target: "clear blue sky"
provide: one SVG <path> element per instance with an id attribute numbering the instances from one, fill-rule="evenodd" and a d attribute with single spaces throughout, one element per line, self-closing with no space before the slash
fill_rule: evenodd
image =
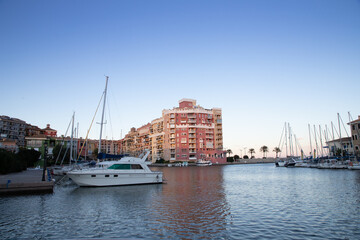
<path id="1" fill-rule="evenodd" d="M 297 1 L 293 0 L 203 1 L 112 1 L 64 0 L 60 1 L 0 0 L 0 114 L 22 119 L 43 128 L 48 123 L 60 133 L 64 134 L 74 110 L 80 126 L 80 135 L 84 138 L 105 85 L 105 74 L 110 77 L 108 98 L 110 113 L 105 135 L 119 140 L 122 128 L 123 136 L 132 127 L 138 127 L 160 116 L 162 109 L 176 107 L 180 98 L 192 98 L 205 108 L 219 107 L 223 109 L 224 146 L 239 154 L 244 147 L 255 149 L 257 156 L 261 156 L 259 149 L 262 145 L 267 145 L 271 151 L 278 144 L 284 122 L 289 121 L 303 148 L 309 147 L 307 124 L 323 125 L 337 122 L 337 111 L 341 114 L 344 121 L 348 120 L 347 111 L 355 118 L 360 114 L 360 0 L 321 0 Z M 98 138 L 100 126 L 96 125 L 91 129 L 90 138 Z"/>

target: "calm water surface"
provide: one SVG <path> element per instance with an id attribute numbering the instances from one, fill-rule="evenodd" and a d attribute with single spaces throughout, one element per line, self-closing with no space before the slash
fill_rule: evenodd
<path id="1" fill-rule="evenodd" d="M 167 184 L 98 188 L 79 188 L 74 185 L 56 186 L 54 194 L 36 196 L 0 197 L 0 239 L 71 239 L 94 238 L 167 239 L 360 239 L 360 171 L 295 168 L 275 168 L 273 164 L 263 165 L 246 165 L 173 168 L 159 168 L 167 180 Z"/>

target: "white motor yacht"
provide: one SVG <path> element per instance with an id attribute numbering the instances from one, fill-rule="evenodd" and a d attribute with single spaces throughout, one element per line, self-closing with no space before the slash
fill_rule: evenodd
<path id="1" fill-rule="evenodd" d="M 117 161 L 106 161 L 98 163 L 96 167 L 86 169 L 69 171 L 67 174 L 77 185 L 82 186 L 94 186 L 98 187 L 103 186 L 116 186 L 125 185 L 144 184 L 148 184 L 163 183 L 163 172 L 152 172 L 145 161 L 150 152 L 148 152 L 142 159 L 134 157 L 125 157 Z"/>

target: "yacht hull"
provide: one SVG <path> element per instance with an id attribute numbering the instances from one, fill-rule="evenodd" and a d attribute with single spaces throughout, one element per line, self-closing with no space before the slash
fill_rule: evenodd
<path id="1" fill-rule="evenodd" d="M 81 186 L 87 186 L 91 187 L 92 186 L 96 187 L 109 186 L 134 185 L 141 184 L 153 184 L 162 183 L 163 179 L 162 176 L 162 172 L 137 173 L 120 173 L 116 172 L 102 173 L 95 173 L 97 172 L 89 173 L 82 173 L 70 172 L 66 174 L 78 185 Z"/>

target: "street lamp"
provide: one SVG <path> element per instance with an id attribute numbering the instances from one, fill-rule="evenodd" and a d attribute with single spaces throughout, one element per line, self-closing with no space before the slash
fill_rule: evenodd
<path id="1" fill-rule="evenodd" d="M 44 153 L 43 157 L 44 155 L 44 159 L 43 170 L 42 181 L 45 181 L 45 174 L 47 161 L 47 157 L 48 149 L 47 142 L 45 139 L 44 146 Z"/>

